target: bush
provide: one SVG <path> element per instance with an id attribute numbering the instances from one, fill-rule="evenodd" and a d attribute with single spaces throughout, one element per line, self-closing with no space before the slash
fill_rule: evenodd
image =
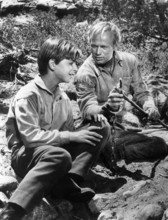
<path id="1" fill-rule="evenodd" d="M 8 15 L 5 21 L 2 26 L 1 32 L 1 36 L 4 41 L 13 45 L 17 49 L 24 49 L 28 51 L 34 51 L 38 50 L 43 41 L 47 39 L 50 36 L 57 36 L 62 37 L 75 43 L 83 52 L 84 56 L 88 55 L 89 48 L 87 44 L 86 31 L 88 25 L 87 24 L 80 26 L 76 26 L 77 22 L 77 18 L 73 15 L 69 15 L 61 19 L 59 19 L 55 16 L 55 12 L 51 10 L 51 11 L 47 12 L 39 11 L 33 11 L 30 15 L 34 16 L 34 22 L 32 22 L 27 25 L 22 25 L 19 27 L 16 26 L 15 20 L 13 15 Z"/>
<path id="2" fill-rule="evenodd" d="M 101 14 L 97 15 L 93 13 L 87 15 L 87 21 L 82 23 L 82 25 L 78 25 L 78 20 L 82 18 L 71 15 L 66 16 L 61 19 L 57 17 L 54 10 L 51 10 L 48 12 L 34 10 L 30 14 L 35 20 L 27 25 L 16 26 L 15 20 L 13 15 L 8 15 L 6 19 L 1 28 L 0 37 L 7 43 L 13 45 L 17 49 L 23 49 L 27 51 L 30 51 L 31 55 L 36 56 L 36 52 L 39 48 L 43 41 L 50 36 L 57 36 L 62 37 L 73 42 L 81 49 L 84 56 L 83 59 L 85 59 L 89 54 L 90 50 L 89 46 L 87 42 L 87 30 L 90 23 L 97 18 L 96 16 L 101 17 Z M 135 54 L 143 63 L 142 70 L 144 76 L 151 74 L 162 75 L 167 78 L 168 76 L 168 67 L 167 60 L 168 56 L 167 45 L 165 47 L 163 51 L 161 43 L 160 46 L 158 41 L 152 41 L 149 38 L 145 41 L 141 39 L 143 38 L 142 34 L 136 31 L 129 31 L 126 25 L 121 24 L 115 17 L 113 20 L 120 28 L 122 32 L 122 43 L 119 49 L 128 51 Z"/>

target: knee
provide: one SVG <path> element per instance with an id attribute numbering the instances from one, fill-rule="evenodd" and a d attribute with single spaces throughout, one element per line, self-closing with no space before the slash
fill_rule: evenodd
<path id="1" fill-rule="evenodd" d="M 96 126 L 102 128 L 100 130 L 96 130 L 96 132 L 103 136 L 104 139 L 108 139 L 110 137 L 111 133 L 111 128 L 110 124 L 106 121 L 102 121 L 100 122 L 93 122 L 89 125 L 94 126 Z"/>
<path id="2" fill-rule="evenodd" d="M 104 122 L 102 125 L 102 133 L 107 136 L 111 135 L 111 127 L 109 123 L 108 122 Z"/>
<path id="3" fill-rule="evenodd" d="M 110 125 L 107 121 L 103 122 L 105 121 L 101 122 L 100 128 L 101 127 L 99 134 L 100 133 L 103 137 L 105 139 L 109 139 L 111 135 L 111 126 Z"/>
<path id="4" fill-rule="evenodd" d="M 61 154 L 62 160 L 61 160 L 64 166 L 66 166 L 70 168 L 71 168 L 72 163 L 72 159 L 70 153 L 66 150 L 62 148 L 60 148 L 61 150 Z"/>
<path id="5" fill-rule="evenodd" d="M 53 162 L 53 165 L 57 166 L 58 164 L 60 165 L 67 170 L 69 170 L 71 168 L 72 164 L 72 159 L 70 153 L 64 149 L 59 147 L 53 147 L 53 148 L 48 150 L 43 157 L 44 159 L 44 157 L 48 159 L 52 164 Z"/>
<path id="6" fill-rule="evenodd" d="M 90 124 L 101 128 L 101 129 L 95 131 L 98 133 L 103 137 L 103 142 L 104 142 L 108 141 L 107 142 L 111 139 L 111 128 L 110 124 L 106 121 L 101 121 L 103 122 L 95 122 L 92 124 Z"/>
<path id="7" fill-rule="evenodd" d="M 96 122 L 93 122 L 89 125 L 91 126 L 95 126 L 103 128 L 100 130 L 107 133 L 111 131 L 111 129 L 110 125 L 107 121 L 103 121 L 99 122 L 100 121 Z"/>

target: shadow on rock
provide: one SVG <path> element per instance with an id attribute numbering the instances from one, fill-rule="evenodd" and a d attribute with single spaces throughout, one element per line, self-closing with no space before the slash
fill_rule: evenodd
<path id="1" fill-rule="evenodd" d="M 95 193 L 100 193 L 115 192 L 125 184 L 127 183 L 127 180 L 125 178 L 119 177 L 111 177 L 107 175 L 107 174 L 103 172 L 104 173 L 98 172 L 92 170 L 89 174 L 86 179 L 86 185 L 92 188 L 97 192 Z"/>
<path id="2" fill-rule="evenodd" d="M 8 112 L 9 106 L 8 106 L 5 104 L 0 102 L 0 113 L 5 114 L 9 113 Z"/>
<path id="3" fill-rule="evenodd" d="M 124 166 L 120 167 L 117 167 L 117 175 L 122 176 L 126 176 L 131 178 L 137 181 L 142 180 L 146 180 L 151 178 L 147 176 L 143 174 L 142 175 L 142 170 L 137 170 L 133 172 L 134 171 L 126 170 L 128 169 Z"/>

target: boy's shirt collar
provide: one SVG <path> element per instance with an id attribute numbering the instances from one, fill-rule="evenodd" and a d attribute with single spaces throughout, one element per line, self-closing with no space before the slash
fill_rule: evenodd
<path id="1" fill-rule="evenodd" d="M 51 95 L 57 98 L 56 99 L 56 100 L 61 98 L 61 91 L 59 86 L 57 86 L 54 93 L 51 92 L 46 86 L 40 75 L 40 74 L 36 76 L 34 80 L 36 85 L 42 89 L 46 91 Z"/>

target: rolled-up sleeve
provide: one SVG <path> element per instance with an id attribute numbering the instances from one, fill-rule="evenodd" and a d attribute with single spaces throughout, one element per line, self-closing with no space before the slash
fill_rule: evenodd
<path id="1" fill-rule="evenodd" d="M 78 99 L 77 99 L 79 107 L 82 113 L 83 118 L 88 118 L 93 115 L 98 114 L 101 112 L 101 107 L 98 102 L 96 92 L 96 76 L 93 76 L 93 74 L 89 72 L 85 71 L 85 73 L 81 74 L 80 77 L 76 78 L 75 82 L 77 93 Z"/>
<path id="2" fill-rule="evenodd" d="M 134 94 L 134 99 L 139 105 L 143 107 L 144 106 L 154 106 L 154 102 L 153 98 L 148 89 L 147 86 L 143 80 L 142 77 L 140 70 L 140 66 L 139 61 L 135 58 L 133 63 L 132 74 L 132 83 L 131 87 L 133 88 Z"/>
<path id="3" fill-rule="evenodd" d="M 38 114 L 37 109 L 36 103 L 29 99 L 20 99 L 16 101 L 15 102 L 15 116 L 17 123 L 18 129 L 20 133 L 22 141 L 26 147 L 35 147 L 43 145 L 49 145 L 58 146 L 62 144 L 67 143 L 70 141 L 70 132 L 68 131 L 63 131 L 61 132 L 55 129 L 55 130 L 42 130 L 39 124 L 40 119 Z"/>

